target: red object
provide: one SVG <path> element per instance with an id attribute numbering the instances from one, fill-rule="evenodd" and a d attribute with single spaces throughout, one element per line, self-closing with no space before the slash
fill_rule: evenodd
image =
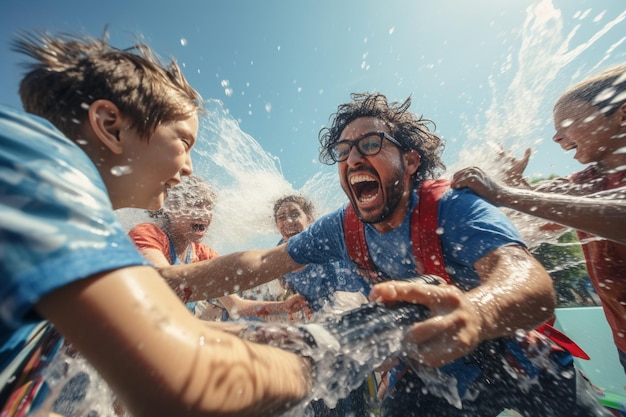
<path id="1" fill-rule="evenodd" d="M 552 326 L 550 322 L 554 323 L 554 318 L 536 328 L 536 331 L 546 336 L 554 342 L 568 351 L 575 357 L 586 360 L 589 360 L 590 358 L 586 352 L 571 339 L 566 335 Z"/>

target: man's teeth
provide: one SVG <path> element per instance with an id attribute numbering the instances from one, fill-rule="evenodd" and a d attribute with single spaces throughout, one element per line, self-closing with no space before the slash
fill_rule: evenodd
<path id="1" fill-rule="evenodd" d="M 359 202 L 363 203 L 367 203 L 372 201 L 376 198 L 377 194 L 374 195 L 366 198 L 364 197 L 360 197 L 358 198 Z"/>
<path id="2" fill-rule="evenodd" d="M 355 175 L 350 178 L 350 184 L 353 185 L 358 183 L 365 182 L 375 181 L 375 179 L 368 175 Z"/>

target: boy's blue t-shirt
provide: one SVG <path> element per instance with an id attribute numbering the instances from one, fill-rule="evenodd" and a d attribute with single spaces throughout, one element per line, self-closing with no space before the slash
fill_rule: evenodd
<path id="1" fill-rule="evenodd" d="M 341 261 L 316 264 L 311 263 L 307 265 L 301 270 L 288 273 L 279 278 L 282 287 L 287 288 L 303 296 L 307 301 L 310 308 L 314 311 L 319 311 L 326 305 L 333 302 L 334 293 L 338 291 L 353 292 L 359 292 L 367 297 L 371 288 L 370 283 L 358 273 L 355 267 L 349 263 Z M 285 243 L 285 239 L 281 239 L 278 243 L 278 245 Z"/>
<path id="2" fill-rule="evenodd" d="M 46 120 L 5 106 L 0 106 L 0 366 L 4 367 L 16 355 L 32 328 L 43 320 L 32 307 L 44 296 L 56 289 L 101 272 L 129 266 L 147 264 L 138 252 L 116 217 L 105 186 L 95 166 L 84 152 Z"/>

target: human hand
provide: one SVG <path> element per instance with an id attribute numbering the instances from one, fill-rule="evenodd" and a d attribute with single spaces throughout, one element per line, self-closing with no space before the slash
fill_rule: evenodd
<path id="1" fill-rule="evenodd" d="M 424 305 L 431 313 L 431 318 L 414 324 L 405 335 L 403 341 L 404 352 L 411 358 L 421 363 L 434 367 L 439 367 L 453 360 L 466 355 L 473 351 L 481 341 L 480 337 L 482 320 L 478 311 L 462 291 L 453 285 L 441 285 L 437 286 L 425 284 L 399 281 L 389 281 L 373 286 L 369 299 L 385 303 L 408 302 Z"/>
<path id="2" fill-rule="evenodd" d="M 453 176 L 451 187 L 455 189 L 469 188 L 478 195 L 494 203 L 498 203 L 498 198 L 502 190 L 502 186 L 492 179 L 483 171 L 477 167 L 469 167 L 456 172 Z"/>
<path id="3" fill-rule="evenodd" d="M 523 157 L 520 159 L 514 157 L 512 153 L 504 149 L 503 145 L 499 145 L 499 150 L 497 153 L 498 160 L 503 168 L 500 175 L 505 184 L 516 187 L 526 185 L 526 182 L 523 177 L 523 174 L 529 162 L 531 154 L 531 149 L 527 148 L 524 153 Z"/>
<path id="4" fill-rule="evenodd" d="M 305 308 L 308 308 L 308 303 L 306 299 L 300 294 L 296 294 L 289 297 L 283 302 L 287 313 L 290 314 L 296 313 L 300 311 Z"/>

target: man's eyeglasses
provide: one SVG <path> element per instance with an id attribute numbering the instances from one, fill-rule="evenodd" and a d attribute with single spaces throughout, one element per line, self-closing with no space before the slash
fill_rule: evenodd
<path id="1" fill-rule="evenodd" d="M 330 146 L 328 150 L 331 157 L 335 162 L 342 162 L 347 160 L 353 146 L 356 146 L 357 150 L 364 156 L 372 156 L 377 154 L 381 151 L 383 139 L 386 139 L 400 148 L 405 150 L 405 147 L 392 137 L 384 132 L 369 132 L 352 141 L 339 141 Z"/>

